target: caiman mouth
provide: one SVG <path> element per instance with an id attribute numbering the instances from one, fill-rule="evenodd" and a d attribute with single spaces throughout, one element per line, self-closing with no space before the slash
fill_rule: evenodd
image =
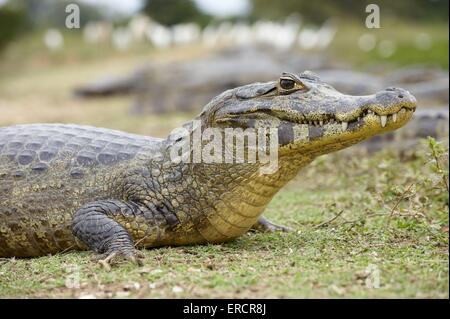
<path id="1" fill-rule="evenodd" d="M 396 123 L 401 120 L 407 115 L 412 113 L 416 110 L 416 105 L 407 104 L 398 105 L 398 106 L 390 112 L 385 111 L 381 114 L 376 110 L 374 111 L 371 106 L 362 107 L 357 111 L 349 113 L 327 114 L 321 116 L 315 115 L 311 115 L 312 119 L 305 119 L 294 122 L 298 124 L 306 124 L 321 127 L 330 124 L 340 124 L 344 131 L 350 126 L 354 126 L 358 124 L 363 124 L 366 120 L 373 119 L 378 121 L 383 129 L 389 122 Z"/>
<path id="2" fill-rule="evenodd" d="M 343 132 L 349 127 L 355 127 L 369 120 L 376 121 L 384 128 L 389 123 L 398 123 L 409 118 L 416 108 L 416 104 L 406 102 L 387 108 L 381 108 L 377 105 L 367 105 L 350 112 L 333 114 L 319 113 L 304 114 L 293 111 L 287 112 L 280 110 L 269 109 L 253 110 L 249 112 L 232 114 L 228 114 L 224 117 L 216 120 L 217 122 L 240 123 L 246 120 L 262 120 L 268 115 L 284 121 L 296 124 L 301 124 L 313 126 L 320 128 L 329 125 L 341 125 Z"/>

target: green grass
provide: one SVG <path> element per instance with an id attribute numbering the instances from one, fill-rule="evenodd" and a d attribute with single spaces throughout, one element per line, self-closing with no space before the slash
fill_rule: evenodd
<path id="1" fill-rule="evenodd" d="M 237 297 L 334 298 L 448 298 L 449 281 L 448 246 L 448 195 L 432 160 L 421 149 L 412 153 L 413 159 L 387 152 L 370 157 L 362 157 L 352 152 L 345 152 L 320 158 L 281 191 L 270 204 L 264 215 L 279 223 L 295 227 L 295 232 L 270 234 L 250 233 L 232 242 L 220 245 L 173 247 L 145 250 L 145 267 L 125 264 L 115 267 L 109 272 L 91 261 L 92 252 L 74 252 L 32 259 L 4 259 L 0 267 L 0 297 L 43 297 L 152 298 L 156 297 L 233 298 Z M 70 287 L 75 270 L 79 277 L 79 288 Z M 379 288 L 369 284 L 376 282 L 376 272 L 379 276 Z M 446 152 L 440 160 L 445 160 Z"/>

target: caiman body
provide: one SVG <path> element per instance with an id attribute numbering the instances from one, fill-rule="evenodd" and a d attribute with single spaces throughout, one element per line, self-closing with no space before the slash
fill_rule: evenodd
<path id="1" fill-rule="evenodd" d="M 410 119 L 416 106 L 415 98 L 405 90 L 392 88 L 367 96 L 352 96 L 341 94 L 309 72 L 299 75 L 285 74 L 277 81 L 252 84 L 227 91 L 213 99 L 196 119 L 203 128 L 278 128 L 278 169 L 270 174 L 261 174 L 261 163 L 196 163 L 172 160 L 170 154 L 180 138 L 177 134 L 171 134 L 164 140 L 87 126 L 51 124 L 20 125 L 0 128 L 0 256 L 39 256 L 74 249 L 91 249 L 102 254 L 106 263 L 119 256 L 137 260 L 138 253 L 134 247 L 148 247 L 223 242 L 238 237 L 253 227 L 273 229 L 278 228 L 261 217 L 263 210 L 277 192 L 305 166 L 317 156 L 347 147 L 377 134 L 393 130 L 402 126 Z M 188 135 L 194 134 L 193 122 L 184 125 Z"/>

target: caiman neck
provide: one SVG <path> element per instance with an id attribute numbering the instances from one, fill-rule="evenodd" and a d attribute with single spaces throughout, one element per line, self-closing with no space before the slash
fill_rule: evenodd
<path id="1" fill-rule="evenodd" d="M 259 164 L 192 164 L 193 176 L 199 187 L 197 203 L 205 203 L 199 223 L 199 232 L 210 242 L 220 242 L 240 236 L 249 230 L 256 222 L 272 198 L 287 182 L 293 178 L 302 167 L 308 164 L 312 160 L 305 157 L 290 160 L 281 160 L 279 168 L 275 173 L 262 175 Z"/>
<path id="2" fill-rule="evenodd" d="M 278 160 L 278 169 L 271 174 L 262 174 L 261 168 L 268 164 L 254 163 L 211 163 L 183 161 L 177 164 L 166 165 L 165 175 L 178 177 L 178 179 L 163 179 L 167 184 L 164 188 L 177 190 L 177 194 L 190 194 L 178 209 L 189 206 L 190 219 L 195 220 L 193 226 L 206 242 L 220 242 L 234 238 L 246 232 L 257 222 L 258 218 L 272 198 L 286 183 L 294 177 L 300 169 L 311 161 L 311 157 L 293 154 L 289 157 L 281 156 Z M 167 139 L 167 144 L 165 157 L 169 159 L 171 146 L 179 138 L 175 134 Z"/>
<path id="3" fill-rule="evenodd" d="M 212 205 L 218 200 L 222 200 L 226 197 L 235 202 L 244 201 L 256 208 L 264 207 L 281 188 L 298 173 L 301 168 L 312 161 L 313 155 L 306 155 L 293 152 L 291 153 L 277 156 L 276 169 L 271 173 L 263 169 L 272 163 L 262 163 L 258 161 L 249 164 L 247 156 L 245 163 L 236 163 L 236 151 L 232 150 L 233 157 L 232 161 L 226 161 L 224 153 L 218 162 L 210 163 L 205 162 L 203 155 L 205 145 L 211 141 L 200 141 L 200 149 L 194 145 L 194 140 L 202 139 L 193 128 L 198 124 L 198 117 L 167 137 L 166 142 L 166 151 L 165 158 L 172 158 L 172 148 L 180 149 L 180 141 L 182 140 L 190 146 L 185 149 L 185 155 L 179 165 L 188 167 L 184 168 L 197 183 L 198 191 L 198 200 L 208 200 Z M 221 134 L 222 141 L 227 140 Z M 243 153 L 248 154 L 246 149 Z M 185 139 L 186 135 L 190 138 Z M 176 154 L 184 153 L 181 151 Z"/>

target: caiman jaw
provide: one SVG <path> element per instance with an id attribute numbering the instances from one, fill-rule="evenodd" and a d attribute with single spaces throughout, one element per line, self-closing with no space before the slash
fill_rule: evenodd
<path id="1" fill-rule="evenodd" d="M 358 117 L 357 120 L 358 121 L 362 119 L 365 121 L 369 121 L 371 117 L 372 119 L 380 124 L 382 128 L 386 127 L 390 123 L 394 125 L 398 122 L 407 122 L 404 120 L 409 120 L 415 110 L 415 105 L 411 104 L 412 105 L 399 106 L 400 108 L 399 110 L 392 113 L 379 114 L 371 110 L 370 108 L 363 112 L 362 116 Z M 346 124 L 343 124 L 346 122 L 342 122 L 343 129 Z"/>
<path id="2" fill-rule="evenodd" d="M 408 92 L 401 89 L 388 89 L 373 95 L 361 97 L 342 97 L 342 105 L 334 108 L 334 114 L 331 112 L 319 114 L 311 110 L 307 116 L 298 114 L 295 121 L 282 126 L 282 132 L 279 136 L 281 148 L 281 153 L 292 154 L 292 152 L 301 152 L 318 155 L 345 148 L 358 142 L 376 135 L 396 129 L 406 124 L 411 118 L 416 108 L 416 99 Z M 292 139 L 288 138 L 290 124 L 294 133 Z"/>
<path id="3" fill-rule="evenodd" d="M 320 119 L 310 120 L 301 120 L 295 123 L 300 124 L 312 125 L 318 127 L 323 127 L 327 125 L 334 125 L 338 124 L 342 127 L 342 131 L 346 131 L 349 127 L 353 127 L 364 124 L 366 122 L 371 122 L 378 123 L 383 128 L 387 126 L 389 122 L 394 125 L 402 121 L 407 118 L 409 119 L 412 113 L 415 111 L 416 107 L 414 103 L 406 103 L 404 104 L 399 104 L 392 112 L 379 114 L 378 111 L 372 110 L 371 106 L 366 106 L 360 109 L 362 110 L 357 115 L 351 114 L 343 114 L 324 116 Z"/>
<path id="4" fill-rule="evenodd" d="M 299 116 L 300 121 L 294 121 L 299 124 L 304 124 L 313 125 L 317 127 L 322 127 L 328 124 L 340 125 L 343 132 L 350 128 L 356 128 L 369 123 L 373 126 L 377 124 L 380 128 L 388 130 L 390 126 L 399 127 L 399 124 L 404 124 L 409 119 L 416 108 L 417 100 L 408 91 L 398 88 L 388 88 L 373 95 L 347 98 L 343 97 L 343 106 L 333 108 L 333 112 L 322 114 L 316 114 L 312 112 L 306 116 Z M 355 104 L 356 107 L 345 107 L 346 102 L 348 104 Z"/>

